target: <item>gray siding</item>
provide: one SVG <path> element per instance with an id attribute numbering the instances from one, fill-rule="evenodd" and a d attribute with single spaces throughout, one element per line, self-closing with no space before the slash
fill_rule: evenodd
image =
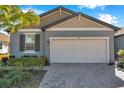
<path id="1" fill-rule="evenodd" d="M 115 52 L 116 52 L 120 49 L 124 49 L 124 35 L 119 36 L 115 37 Z"/>
<path id="2" fill-rule="evenodd" d="M 114 60 L 114 32 L 110 31 L 46 31 L 45 34 L 45 57 L 46 55 L 49 61 L 50 59 L 50 43 L 48 43 L 50 37 L 110 37 L 109 46 L 109 50 L 110 62 Z M 98 54 L 96 53 L 96 55 L 100 55 Z"/>
<path id="3" fill-rule="evenodd" d="M 110 37 L 109 46 L 109 50 L 110 62 L 114 60 L 114 32 L 110 31 L 46 31 L 45 33 L 41 31 L 42 32 L 36 32 L 40 34 L 40 51 L 29 55 L 46 56 L 47 57 L 50 62 L 50 45 L 49 38 L 52 37 Z M 11 35 L 11 55 L 13 55 L 17 57 L 20 57 L 24 55 L 28 55 L 28 54 L 19 51 L 19 35 L 23 33 L 24 32 L 19 32 L 15 35 Z M 96 55 L 100 55 L 98 54 L 96 53 Z M 29 31 L 28 33 L 30 33 Z M 34 33 L 36 33 L 35 31 Z"/>
<path id="4" fill-rule="evenodd" d="M 35 33 L 40 34 L 40 51 L 39 51 L 35 53 L 30 53 L 30 54 L 22 52 L 19 51 L 19 35 L 22 34 L 23 34 L 27 32 L 19 32 L 14 35 L 11 35 L 11 40 L 10 47 L 10 51 L 11 55 L 12 55 L 16 57 L 20 57 L 24 55 L 31 55 L 44 56 L 44 49 L 45 51 L 44 46 L 44 32 L 40 31 L 41 32 L 34 32 L 36 31 L 30 32 L 29 31 L 26 33 Z"/>

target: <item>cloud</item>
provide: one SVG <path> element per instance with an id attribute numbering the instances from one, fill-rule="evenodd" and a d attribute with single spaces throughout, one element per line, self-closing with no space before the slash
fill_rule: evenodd
<path id="1" fill-rule="evenodd" d="M 99 14 L 99 19 L 105 22 L 112 24 L 117 24 L 118 22 L 118 18 L 112 15 L 108 14 Z"/>
<path id="2" fill-rule="evenodd" d="M 21 10 L 24 12 L 26 12 L 30 9 L 33 10 L 36 14 L 40 14 L 44 13 L 44 11 L 39 9 L 31 8 L 26 8 Z"/>
<path id="3" fill-rule="evenodd" d="M 84 8 L 94 9 L 97 8 L 101 8 L 103 11 L 105 9 L 105 5 L 80 5 L 77 7 L 81 10 Z"/>

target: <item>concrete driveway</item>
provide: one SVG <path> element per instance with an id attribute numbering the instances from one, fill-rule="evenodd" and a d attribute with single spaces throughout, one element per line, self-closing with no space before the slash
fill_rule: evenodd
<path id="1" fill-rule="evenodd" d="M 111 88 L 120 87 L 124 87 L 124 72 L 118 71 L 112 66 L 110 66 L 106 64 L 52 64 L 52 65 L 46 68 L 44 68 L 48 70 L 42 81 L 40 85 L 40 87 L 47 88 Z"/>

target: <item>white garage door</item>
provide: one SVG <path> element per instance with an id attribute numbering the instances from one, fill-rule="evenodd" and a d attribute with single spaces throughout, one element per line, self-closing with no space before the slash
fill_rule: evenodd
<path id="1" fill-rule="evenodd" d="M 59 38 L 61 39 L 51 39 L 50 44 L 50 59 L 51 63 L 108 63 L 108 48 L 107 50 L 108 46 L 107 39 L 104 38 L 100 39 L 96 38 L 79 38 L 81 39 L 77 38 L 67 39 L 68 38 L 63 39 Z"/>

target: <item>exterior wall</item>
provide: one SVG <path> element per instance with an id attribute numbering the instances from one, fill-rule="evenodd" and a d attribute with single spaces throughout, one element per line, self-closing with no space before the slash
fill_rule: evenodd
<path id="1" fill-rule="evenodd" d="M 110 61 L 111 63 L 114 59 L 114 32 L 112 31 L 46 31 L 45 34 L 45 57 L 46 55 L 49 61 L 50 59 L 50 45 L 49 41 L 50 37 L 110 37 L 109 42 L 109 51 Z M 95 55 L 100 55 L 96 53 Z"/>
<path id="2" fill-rule="evenodd" d="M 44 32 L 41 31 L 37 32 L 35 30 L 33 31 L 29 31 L 21 32 L 21 31 L 15 34 L 16 35 L 11 35 L 11 39 L 10 37 L 11 41 L 10 46 L 10 51 L 11 55 L 16 57 L 20 57 L 24 55 L 34 55 L 40 56 L 44 56 Z M 19 50 L 19 36 L 20 34 L 24 34 L 25 33 L 36 33 L 40 34 L 40 51 L 34 53 L 30 53 L 30 54 L 29 53 L 21 52 Z"/>
<path id="3" fill-rule="evenodd" d="M 124 51 L 124 35 L 120 35 L 122 36 L 116 36 L 115 39 L 115 51 L 116 53 L 119 49 L 123 49 Z"/>
<path id="4" fill-rule="evenodd" d="M 114 44 L 115 48 L 115 58 L 117 58 L 118 57 L 117 52 L 119 49 L 123 49 L 124 51 L 124 28 L 120 28 L 122 29 L 116 32 L 118 33 L 115 33 L 115 46 Z"/>
<path id="5" fill-rule="evenodd" d="M 9 44 L 10 41 L 10 37 L 8 33 L 8 35 L 0 33 L 0 41 L 8 42 Z"/>
<path id="6" fill-rule="evenodd" d="M 0 49 L 0 53 L 3 54 L 10 52 L 9 51 L 9 43 L 8 45 L 7 41 L 5 45 L 3 41 L 2 43 L 2 49 Z"/>
<path id="7" fill-rule="evenodd" d="M 40 32 L 36 32 L 34 30 L 33 33 L 38 33 L 40 34 L 40 51 L 35 53 L 30 53 L 29 55 L 45 56 L 49 59 L 47 60 L 50 60 L 50 42 L 49 38 L 52 37 L 110 37 L 109 42 L 109 50 L 110 62 L 114 60 L 114 32 L 112 31 L 46 31 L 45 33 L 41 31 Z M 11 35 L 10 51 L 11 55 L 14 55 L 16 57 L 20 57 L 24 55 L 28 55 L 28 53 L 20 52 L 19 49 L 19 35 L 24 33 L 24 32 L 18 32 L 16 35 Z M 26 33 L 32 33 L 32 32 L 33 31 L 27 31 L 29 32 L 25 32 Z M 98 55 L 97 52 L 96 55 Z"/>

